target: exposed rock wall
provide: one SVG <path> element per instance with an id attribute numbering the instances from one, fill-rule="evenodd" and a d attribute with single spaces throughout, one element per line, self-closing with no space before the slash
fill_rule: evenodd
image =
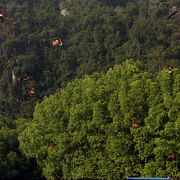
<path id="1" fill-rule="evenodd" d="M 59 1 L 59 5 L 60 13 L 64 16 L 68 15 L 69 13 L 65 7 L 64 8 L 63 2 Z M 71 1 L 66 1 L 69 2 Z"/>
<path id="2" fill-rule="evenodd" d="M 12 85 L 14 86 L 16 83 L 16 77 L 13 69 L 12 74 Z"/>

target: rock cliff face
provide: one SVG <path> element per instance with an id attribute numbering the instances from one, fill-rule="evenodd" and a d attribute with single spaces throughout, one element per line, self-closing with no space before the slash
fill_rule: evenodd
<path id="1" fill-rule="evenodd" d="M 62 2 L 61 1 L 61 0 L 59 1 L 59 5 L 60 13 L 64 16 L 68 15 L 69 13 L 65 7 L 64 7 Z M 71 2 L 69 0 L 66 2 Z"/>
<path id="2" fill-rule="evenodd" d="M 66 9 L 62 9 L 61 12 L 62 15 L 65 16 L 69 14 L 69 13 Z"/>
<path id="3" fill-rule="evenodd" d="M 14 71 L 12 71 L 12 85 L 14 86 L 16 83 L 16 77 Z"/>

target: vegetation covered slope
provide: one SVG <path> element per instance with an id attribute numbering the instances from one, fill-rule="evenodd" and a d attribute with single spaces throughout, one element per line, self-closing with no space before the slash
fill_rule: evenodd
<path id="1" fill-rule="evenodd" d="M 24 125 L 27 120 L 23 119 L 22 120 L 20 119 L 15 122 L 10 119 L 1 117 L 0 115 L 0 180 L 19 180 L 17 179 L 26 180 L 30 180 L 41 179 L 41 172 L 39 168 L 37 166 L 35 159 L 27 160 L 25 156 L 20 152 L 19 148 L 18 135 L 25 127 Z"/>
<path id="2" fill-rule="evenodd" d="M 15 120 L 19 117 L 32 117 L 34 107 L 37 102 L 42 100 L 44 96 L 54 93 L 57 88 L 65 87 L 68 82 L 76 78 L 81 78 L 85 75 L 95 72 L 105 72 L 116 64 L 122 62 L 126 59 L 130 59 L 139 60 L 146 63 L 148 70 L 153 73 L 158 71 L 169 64 L 179 67 L 180 49 L 180 29 L 179 0 L 174 0 L 162 1 L 158 0 L 154 1 L 134 0 L 115 0 L 111 1 L 105 0 L 72 0 L 68 1 L 62 0 L 22 0 L 5 0 L 0 2 L 4 8 L 5 16 L 14 18 L 16 20 L 11 22 L 7 21 L 0 24 L 0 60 L 7 64 L 8 68 L 1 66 L 0 73 L 0 113 Z M 62 47 L 53 47 L 51 42 L 61 36 L 63 43 Z M 179 11 L 171 19 L 167 20 L 168 15 L 172 12 L 173 6 Z M 18 77 L 22 77 L 25 73 L 29 73 L 29 77 L 23 81 L 17 81 Z M 29 97 L 28 90 L 35 87 L 35 94 L 33 98 Z"/>
<path id="3" fill-rule="evenodd" d="M 14 18 L 14 21 L 6 21 L 0 24 L 0 59 L 2 63 L 0 67 L 0 114 L 5 117 L 0 117 L 0 179 L 41 179 L 40 173 L 36 163 L 40 166 L 43 174 L 47 179 L 70 178 L 99 178 L 115 179 L 130 176 L 150 176 L 171 177 L 175 180 L 179 177 L 180 164 L 179 149 L 179 116 L 180 106 L 179 99 L 180 35 L 180 5 L 179 0 L 87 0 L 0 0 L 0 4 L 4 9 L 4 16 Z M 52 47 L 52 41 L 61 36 L 64 45 Z M 140 60 L 144 65 L 127 61 L 121 66 L 116 66 L 127 59 Z M 173 65 L 174 73 L 171 77 L 166 70 L 168 64 Z M 33 97 L 28 92 L 32 87 L 36 89 Z M 178 12 L 169 19 L 169 15 L 176 10 Z M 19 80 L 26 74 L 30 75 L 23 80 Z M 67 83 L 75 79 L 72 83 Z M 26 159 L 22 153 L 26 154 Z M 51 94 L 55 94 L 47 98 Z"/>
<path id="4" fill-rule="evenodd" d="M 174 74 L 171 76 L 165 68 L 159 73 L 153 75 L 146 72 L 142 64 L 138 62 L 127 61 L 121 66 L 116 66 L 105 74 L 96 73 L 83 79 L 76 80 L 68 84 L 66 88 L 61 90 L 57 94 L 45 98 L 41 103 L 36 106 L 33 120 L 28 123 L 23 131 L 19 134 L 20 147 L 24 154 L 29 158 L 36 158 L 37 162 L 42 169 L 43 175 L 48 179 L 80 179 L 84 178 L 99 179 L 122 179 L 129 176 L 154 177 L 170 177 L 175 180 L 180 176 L 180 107 L 180 69 L 174 69 Z"/>

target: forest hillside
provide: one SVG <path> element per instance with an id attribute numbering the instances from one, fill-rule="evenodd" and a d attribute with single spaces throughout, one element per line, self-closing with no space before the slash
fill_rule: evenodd
<path id="1" fill-rule="evenodd" d="M 99 1 L 95 0 L 22 0 L 1 0 L 0 5 L 4 10 L 4 16 L 15 19 L 12 22 L 7 20 L 0 24 L 0 59 L 1 63 L 0 72 L 0 111 L 2 115 L 14 119 L 22 117 L 32 118 L 32 116 L 36 103 L 42 101 L 43 97 L 55 93 L 58 88 L 66 87 L 67 83 L 74 79 L 83 77 L 94 72 L 105 72 L 111 67 L 122 62 L 127 59 L 138 60 L 146 64 L 147 70 L 152 73 L 160 71 L 164 67 L 170 64 L 175 67 L 180 67 L 180 10 L 179 12 L 180 5 L 179 0 L 167 0 L 169 1 L 151 0 L 147 1 L 141 0 L 103 0 Z M 62 39 L 63 45 L 53 46 L 51 43 L 59 37 Z M 27 93 L 34 87 L 34 96 L 33 98 Z M 167 19 L 174 11 L 176 14 Z M 23 80 L 24 75 L 28 76 Z"/>
<path id="2" fill-rule="evenodd" d="M 170 177 L 174 180 L 178 180 L 180 176 L 180 46 L 180 0 L 59 0 L 0 0 L 0 14 L 3 13 L 4 22 L 0 16 L 0 146 L 0 179 L 24 180 L 57 179 L 122 179 L 129 176 L 152 177 Z"/>

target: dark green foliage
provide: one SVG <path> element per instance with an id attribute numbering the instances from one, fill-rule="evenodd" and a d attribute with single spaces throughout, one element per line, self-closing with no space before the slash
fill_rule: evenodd
<path id="1" fill-rule="evenodd" d="M 5 110 L 4 115 L 14 118 L 13 113 L 23 117 L 32 117 L 34 105 L 46 95 L 55 92 L 57 88 L 65 87 L 68 82 L 76 78 L 81 78 L 85 75 L 95 72 L 105 72 L 115 64 L 120 63 L 127 59 L 141 60 L 147 64 L 147 69 L 152 72 L 156 72 L 170 64 L 179 67 L 179 56 L 180 52 L 179 45 L 179 26 L 178 15 L 167 21 L 167 17 L 173 5 L 179 8 L 178 2 L 174 1 L 152 3 L 141 0 L 137 1 L 131 0 L 128 1 L 120 0 L 107 1 L 107 0 L 98 1 L 94 0 L 72 0 L 74 1 L 41 0 L 31 1 L 27 0 L 21 1 L 11 0 L 2 2 L 6 16 L 14 18 L 16 21 L 0 23 L 1 34 L 0 38 L 1 46 L 0 59 L 10 65 L 7 71 L 2 69 L 1 81 L 6 80 L 1 85 L 1 90 L 6 94 L 5 103 L 10 107 L 12 102 L 17 108 L 12 108 L 12 114 Z M 18 84 L 11 80 L 13 70 L 16 79 L 26 73 L 30 74 L 29 79 Z M 54 46 L 50 43 L 58 37 L 62 37 L 63 47 Z M 35 87 L 35 98 L 33 99 L 28 95 L 28 91 L 32 86 Z M 21 98 L 26 105 L 26 109 L 20 104 L 15 102 L 17 98 Z M 65 16 L 60 13 L 65 12 Z"/>
<path id="2" fill-rule="evenodd" d="M 25 123 L 25 119 L 18 119 L 17 123 L 7 118 L 3 118 L 1 115 L 0 120 L 0 179 L 3 180 L 8 179 L 12 180 L 17 179 L 28 180 L 41 179 L 40 174 L 35 161 L 33 160 L 27 160 L 21 153 L 18 148 L 19 144 L 17 137 L 19 132 L 24 130 Z"/>

